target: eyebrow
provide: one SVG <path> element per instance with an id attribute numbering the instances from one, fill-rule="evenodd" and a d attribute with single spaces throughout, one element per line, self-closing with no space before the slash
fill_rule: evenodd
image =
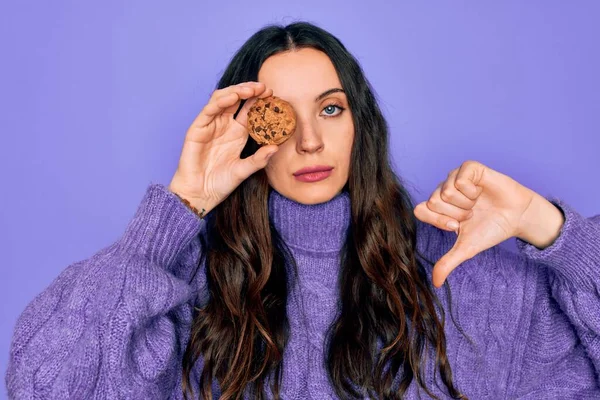
<path id="1" fill-rule="evenodd" d="M 316 97 L 315 101 L 317 102 L 321 100 L 331 94 L 339 92 L 344 93 L 346 92 L 343 89 L 339 88 L 333 88 L 323 92 L 323 93 Z"/>

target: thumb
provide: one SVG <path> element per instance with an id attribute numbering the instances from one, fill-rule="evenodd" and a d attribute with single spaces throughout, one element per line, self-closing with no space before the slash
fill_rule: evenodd
<path id="1" fill-rule="evenodd" d="M 270 157 L 278 151 L 278 145 L 269 145 L 268 146 L 264 146 L 257 150 L 253 155 L 241 160 L 237 165 L 237 175 L 242 177 L 242 179 L 246 179 L 257 171 L 265 167 L 268 163 Z"/>
<path id="2" fill-rule="evenodd" d="M 433 283 L 437 288 L 441 287 L 451 272 L 461 264 L 474 256 L 473 253 L 467 245 L 457 241 L 454 245 L 445 255 L 441 257 L 435 265 L 432 272 L 432 279 Z"/>

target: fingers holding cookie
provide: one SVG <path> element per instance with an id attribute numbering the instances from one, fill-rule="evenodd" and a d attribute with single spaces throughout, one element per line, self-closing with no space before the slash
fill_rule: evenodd
<path id="1" fill-rule="evenodd" d="M 248 122 L 248 113 L 249 111 L 259 99 L 270 97 L 273 95 L 273 90 L 265 87 L 264 91 L 260 92 L 253 97 L 247 99 L 242 108 L 236 117 L 236 121 L 245 127 L 247 126 Z"/>
<path id="2" fill-rule="evenodd" d="M 255 82 L 244 82 L 239 84 L 230 86 L 214 91 L 207 104 L 194 122 L 201 127 L 208 125 L 214 118 L 221 114 L 233 114 L 238 109 L 240 100 L 249 99 L 254 97 L 267 96 L 272 94 L 272 90 L 266 88 L 265 83 Z"/>
<path id="3" fill-rule="evenodd" d="M 240 101 L 246 100 L 242 108 L 234 120 L 248 130 L 249 135 L 261 146 L 268 145 L 279 145 L 285 142 L 295 132 L 296 122 L 296 114 L 290 103 L 273 95 L 273 91 L 261 82 L 245 82 L 237 85 L 233 85 L 223 89 L 217 90 L 213 93 L 208 103 L 196 120 L 195 123 L 202 127 L 207 125 L 220 115 L 225 114 L 233 114 L 238 110 Z"/>

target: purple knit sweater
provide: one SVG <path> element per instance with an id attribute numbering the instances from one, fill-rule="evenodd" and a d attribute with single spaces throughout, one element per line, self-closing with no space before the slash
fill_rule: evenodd
<path id="1" fill-rule="evenodd" d="M 71 264 L 24 309 L 15 327 L 6 379 L 10 399 L 181 399 L 181 359 L 188 340 L 193 305 L 207 301 L 206 277 L 202 268 L 191 285 L 187 283 L 201 251 L 199 238 L 207 223 L 197 217 L 161 184 L 151 183 L 122 238 L 87 259 Z M 454 317 L 478 347 L 474 348 L 449 319 L 448 300 L 443 289 L 435 289 L 446 312 L 447 353 L 456 386 L 471 399 L 600 399 L 600 215 L 586 219 L 561 200 L 548 199 L 564 212 L 566 221 L 557 240 L 543 251 L 517 239 L 518 255 L 496 246 L 465 262 L 450 275 Z M 323 363 L 324 332 L 336 316 L 338 301 L 336 286 L 339 265 L 338 256 L 349 221 L 350 201 L 346 192 L 320 205 L 302 205 L 273 192 L 269 200 L 270 216 L 298 261 L 299 284 L 291 291 L 287 309 L 291 326 L 291 339 L 285 353 L 282 399 L 335 399 Z M 436 261 L 453 245 L 456 235 L 418 221 L 418 250 Z M 429 356 L 425 375 L 428 386 L 441 398 L 449 398 L 438 374 L 433 382 L 434 357 Z M 417 385 L 413 380 L 406 399 L 417 399 Z M 195 368 L 195 381 L 203 363 L 200 358 Z M 421 390 L 422 399 L 429 397 Z"/>

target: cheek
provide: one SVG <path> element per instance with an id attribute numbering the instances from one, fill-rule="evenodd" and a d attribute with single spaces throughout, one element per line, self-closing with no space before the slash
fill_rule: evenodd
<path id="1" fill-rule="evenodd" d="M 344 142 L 344 147 L 347 157 L 350 158 L 350 155 L 355 137 L 354 127 L 351 123 L 349 128 L 346 132 L 344 136 L 346 139 Z"/>
<path id="2" fill-rule="evenodd" d="M 352 115 L 348 113 L 345 117 L 344 131 L 345 145 L 351 147 L 354 139 L 355 134 L 355 130 Z"/>
<path id="3" fill-rule="evenodd" d="M 264 168 L 267 175 L 272 176 L 276 174 L 276 172 L 280 170 L 278 166 L 281 165 L 281 161 L 279 155 L 280 154 L 276 154 L 272 156 L 272 157 Z M 279 150 L 278 153 L 280 152 L 282 150 Z"/>
<path id="4" fill-rule="evenodd" d="M 276 173 L 284 173 L 286 165 L 290 165 L 289 161 L 292 157 L 293 149 L 286 146 L 292 146 L 291 139 L 278 146 L 279 147 L 278 151 L 274 154 L 266 165 L 265 170 L 272 174 Z"/>

